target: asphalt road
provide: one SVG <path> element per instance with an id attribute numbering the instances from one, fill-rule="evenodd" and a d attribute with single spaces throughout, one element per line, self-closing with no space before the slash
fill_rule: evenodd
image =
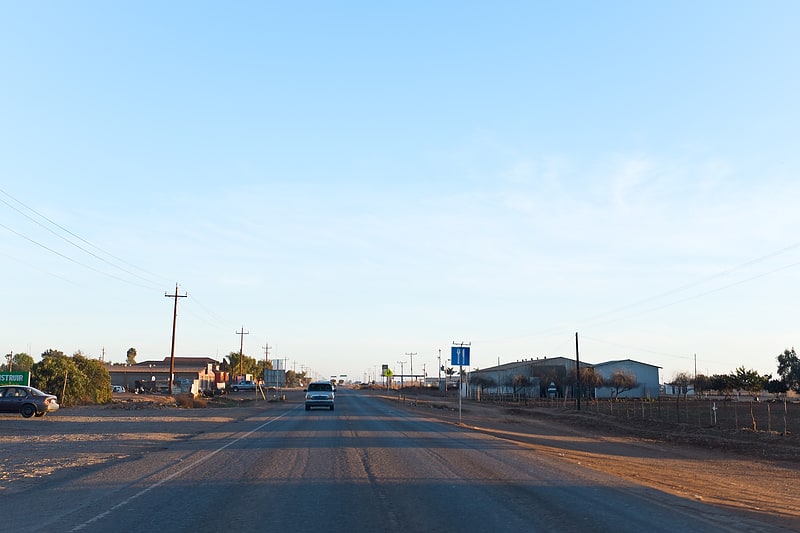
<path id="1" fill-rule="evenodd" d="M 616 532 L 735 531 L 772 531 L 776 529 L 721 508 L 673 496 L 543 456 L 524 446 L 400 409 L 393 404 L 352 390 L 337 393 L 336 410 L 305 410 L 299 401 L 244 409 L 239 420 L 219 424 L 189 438 L 155 448 L 131 458 L 73 472 L 68 479 L 63 478 L 0 497 L 0 514 L 6 527 L 13 526 L 13 531 L 194 531 L 294 531 L 298 532 L 379 531 L 612 531 Z"/>

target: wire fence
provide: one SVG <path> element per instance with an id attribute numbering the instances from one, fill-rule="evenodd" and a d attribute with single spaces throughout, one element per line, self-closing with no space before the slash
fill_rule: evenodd
<path id="1" fill-rule="evenodd" d="M 617 418 L 629 422 L 658 422 L 670 424 L 685 424 L 699 427 L 738 430 L 744 429 L 789 434 L 800 434 L 800 403 L 793 401 L 760 401 L 729 399 L 700 398 L 680 399 L 673 397 L 662 397 L 655 399 L 625 399 L 615 400 L 601 399 L 581 400 L 581 410 L 587 413 Z M 578 409 L 577 401 L 573 399 L 522 398 L 516 401 L 506 401 L 499 402 L 510 405 L 545 408 Z"/>

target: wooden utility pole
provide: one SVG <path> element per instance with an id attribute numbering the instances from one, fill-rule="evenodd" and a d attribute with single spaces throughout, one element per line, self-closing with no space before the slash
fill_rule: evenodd
<path id="1" fill-rule="evenodd" d="M 261 348 L 264 349 L 265 353 L 265 369 L 269 362 L 269 353 L 270 349 L 274 348 L 273 346 L 269 346 L 268 342 L 267 344 Z"/>
<path id="2" fill-rule="evenodd" d="M 165 292 L 165 297 L 169 297 L 174 298 L 174 308 L 173 319 L 170 364 L 169 387 L 169 394 L 173 395 L 174 365 L 174 356 L 176 332 L 177 306 L 178 298 L 187 297 L 187 294 L 181 295 L 178 294 L 178 284 L 176 281 L 175 292 L 173 296 Z"/>
<path id="3" fill-rule="evenodd" d="M 243 364 L 243 339 L 244 335 L 249 334 L 249 332 L 245 332 L 242 325 L 241 331 L 235 333 L 240 335 L 240 341 L 239 364 L 239 380 L 242 376 Z"/>
<path id="4" fill-rule="evenodd" d="M 580 411 L 581 409 L 582 384 L 581 377 L 581 373 L 579 357 L 579 350 L 578 331 L 575 334 L 576 361 L 576 366 L 577 386 L 578 390 L 577 399 L 577 410 Z"/>

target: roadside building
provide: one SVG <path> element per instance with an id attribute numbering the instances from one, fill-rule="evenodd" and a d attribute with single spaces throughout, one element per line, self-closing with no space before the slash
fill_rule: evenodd
<path id="1" fill-rule="evenodd" d="M 469 397 L 478 399 L 483 398 L 495 398 L 503 400 L 546 397 L 555 398 L 574 398 L 577 390 L 576 363 L 574 359 L 563 357 L 542 357 L 544 358 L 526 359 L 470 372 L 469 377 Z M 587 389 L 584 382 L 584 396 L 606 398 L 659 397 L 659 371 L 660 367 L 627 359 L 596 364 L 581 362 L 582 374 L 587 369 L 593 369 L 602 381 L 602 386 Z M 618 372 L 630 379 L 625 383 L 631 387 L 621 385 L 611 386 L 612 379 Z"/>
<path id="2" fill-rule="evenodd" d="M 486 397 L 501 399 L 517 399 L 545 397 L 548 393 L 548 389 L 557 391 L 553 395 L 561 397 L 565 395 L 572 397 L 575 380 L 576 360 L 563 357 L 545 357 L 541 358 L 526 359 L 470 372 L 469 377 L 469 396 L 473 398 Z M 582 369 L 589 366 L 581 362 Z"/>
<path id="3" fill-rule="evenodd" d="M 138 389 L 150 392 L 164 392 L 169 390 L 170 362 L 170 357 L 165 357 L 164 360 L 150 360 L 130 365 L 126 364 L 120 365 L 107 364 L 106 368 L 111 378 L 112 385 L 119 385 L 124 387 L 126 391 L 133 392 Z M 215 382 L 219 375 L 219 362 L 209 357 L 174 357 L 174 365 L 175 383 L 173 387 L 173 392 L 177 385 L 179 390 L 186 388 L 187 393 L 197 379 L 203 382 Z"/>
<path id="4" fill-rule="evenodd" d="M 602 377 L 603 385 L 595 389 L 595 397 L 600 398 L 658 398 L 660 390 L 659 371 L 661 367 L 628 359 L 612 361 L 593 365 L 595 372 Z"/>

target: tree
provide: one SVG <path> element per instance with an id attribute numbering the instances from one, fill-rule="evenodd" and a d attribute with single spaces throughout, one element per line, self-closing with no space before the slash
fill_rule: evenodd
<path id="1" fill-rule="evenodd" d="M 693 381 L 696 395 L 701 396 L 703 392 L 707 391 L 711 388 L 710 383 L 710 378 L 702 374 L 697 374 Z"/>
<path id="2" fill-rule="evenodd" d="M 752 398 L 757 399 L 759 394 L 763 391 L 767 384 L 771 379 L 771 375 L 760 375 L 756 370 L 748 370 L 743 366 L 736 369 L 735 373 L 731 374 L 731 379 L 735 387 L 741 390 L 748 392 Z M 757 431 L 757 424 L 751 401 L 750 410 L 753 431 Z"/>
<path id="3" fill-rule="evenodd" d="M 635 375 L 627 371 L 620 369 L 614 371 L 611 377 L 604 381 L 604 385 L 612 389 L 612 399 L 619 399 L 620 395 L 621 394 L 637 387 L 638 383 Z"/>
<path id="4" fill-rule="evenodd" d="M 591 367 L 581 368 L 581 386 L 586 392 L 586 396 L 590 398 L 595 398 L 595 390 L 603 386 L 603 379 L 601 374 L 597 373 L 595 369 Z"/>
<path id="5" fill-rule="evenodd" d="M 512 394 L 514 398 L 518 397 L 518 391 L 520 392 L 527 388 L 531 385 L 532 381 L 531 377 L 527 376 L 523 374 L 516 374 L 511 376 L 506 379 L 506 385 L 511 386 L 512 388 Z"/>
<path id="6" fill-rule="evenodd" d="M 730 398 L 731 393 L 736 387 L 733 379 L 731 375 L 723 374 L 725 375 L 716 374 L 709 377 L 709 384 L 711 389 L 723 394 L 726 399 Z"/>
<path id="7" fill-rule="evenodd" d="M 690 385 L 692 381 L 691 377 L 688 373 L 684 372 L 679 372 L 674 376 L 673 380 L 669 385 L 673 386 L 679 398 L 682 395 L 685 399 L 688 394 L 689 385 Z"/>
<path id="8" fill-rule="evenodd" d="M 736 369 L 731 378 L 735 388 L 748 392 L 753 398 L 757 398 L 760 393 L 764 390 L 767 384 L 771 380 L 771 375 L 761 375 L 755 370 L 748 370 L 743 366 Z"/>
<path id="9" fill-rule="evenodd" d="M 78 352 L 74 354 L 73 359 L 78 369 L 86 378 L 86 386 L 80 403 L 91 403 L 98 404 L 109 403 L 112 399 L 110 374 L 102 363 L 97 360 L 88 359 Z"/>
<path id="10" fill-rule="evenodd" d="M 777 356 L 778 366 L 777 372 L 786 384 L 788 388 L 796 392 L 800 392 L 800 359 L 797 355 L 793 346 L 790 350 L 786 350 L 781 354 Z"/>
<path id="11" fill-rule="evenodd" d="M 293 387 L 302 386 L 305 382 L 307 378 L 305 372 L 298 373 L 292 370 L 287 370 L 285 376 L 285 382 L 287 387 Z"/>
<path id="12" fill-rule="evenodd" d="M 136 363 L 135 359 L 137 355 L 137 352 L 135 348 L 132 347 L 127 350 L 126 356 L 127 364 L 132 365 Z"/>
<path id="13" fill-rule="evenodd" d="M 780 399 L 782 395 L 785 396 L 789 389 L 785 381 L 781 380 L 777 380 L 773 379 L 768 382 L 766 386 L 766 391 L 770 393 L 770 394 L 774 394 L 776 399 Z"/>
<path id="14" fill-rule="evenodd" d="M 66 406 L 71 405 L 98 403 L 106 403 L 111 401 L 111 382 L 109 373 L 100 361 L 89 359 L 77 352 L 71 357 L 66 356 L 61 351 L 49 349 L 42 354 L 42 361 L 33 365 L 31 372 L 31 382 L 33 386 L 41 390 L 57 395 L 61 404 Z"/>
<path id="15" fill-rule="evenodd" d="M 256 369 L 253 373 L 262 378 L 265 374 L 264 370 L 273 370 L 273 365 L 272 360 L 263 359 L 258 361 L 256 365 Z"/>
<path id="16" fill-rule="evenodd" d="M 79 404 L 84 394 L 86 386 L 86 377 L 78 368 L 73 359 L 56 350 L 49 349 L 42 354 L 42 360 L 33 366 L 31 380 L 32 385 L 40 390 L 59 396 L 59 403 L 66 406 Z"/>
<path id="17" fill-rule="evenodd" d="M 33 358 L 26 353 L 19 353 L 13 354 L 10 358 L 11 362 L 9 370 L 20 372 L 30 371 L 33 366 L 34 362 Z M 6 356 L 7 360 L 10 356 Z"/>
<path id="18" fill-rule="evenodd" d="M 228 356 L 231 374 L 235 376 L 244 376 L 248 374 L 253 374 L 257 375 L 259 367 L 255 358 L 247 356 L 246 354 L 242 354 L 241 359 L 239 352 L 231 352 Z"/>
<path id="19" fill-rule="evenodd" d="M 599 388 L 603 386 L 603 377 L 592 367 L 583 367 L 580 372 L 581 382 L 581 397 L 594 398 L 595 389 Z M 574 368 L 569 371 L 568 380 L 576 385 L 576 391 L 577 389 L 577 379 L 575 370 Z"/>
<path id="20" fill-rule="evenodd" d="M 472 374 L 470 378 L 471 384 L 475 386 L 479 389 L 481 394 L 481 398 L 483 397 L 485 389 L 496 386 L 496 382 L 493 378 L 482 373 L 475 373 L 477 374 Z"/>

